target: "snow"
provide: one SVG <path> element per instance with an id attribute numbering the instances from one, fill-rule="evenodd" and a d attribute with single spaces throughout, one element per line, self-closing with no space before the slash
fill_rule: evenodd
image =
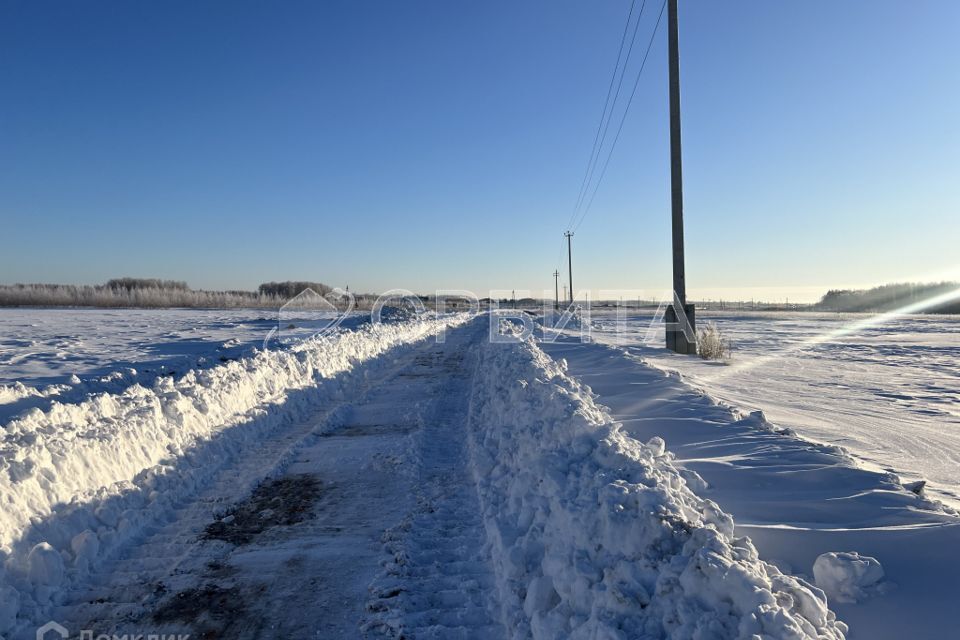
<path id="1" fill-rule="evenodd" d="M 870 468 L 893 472 L 912 481 L 927 480 L 927 493 L 960 509 L 960 490 L 956 472 L 960 461 L 960 317 L 912 315 L 880 318 L 866 314 L 776 313 L 698 311 L 698 319 L 714 322 L 735 347 L 729 366 L 677 356 L 659 348 L 663 330 L 656 330 L 653 349 L 641 344 L 652 317 L 645 314 L 627 313 L 622 336 L 615 335 L 616 319 L 611 313 L 593 311 L 596 341 L 623 346 L 655 366 L 680 372 L 686 381 L 707 391 L 711 396 L 746 411 L 762 410 L 770 421 L 812 440 L 841 446 Z"/>
<path id="2" fill-rule="evenodd" d="M 555 343 L 542 343 L 542 348 L 556 360 L 566 362 L 570 373 L 591 389 L 631 436 L 642 441 L 661 436 L 680 470 L 694 480 L 690 485 L 699 495 L 712 500 L 735 519 L 735 535 L 749 537 L 763 558 L 787 572 L 814 582 L 813 567 L 819 555 L 853 551 L 879 560 L 889 583 L 856 602 L 844 602 L 833 596 L 828 604 L 850 628 L 850 638 L 895 639 L 906 637 L 942 638 L 953 625 L 953 605 L 960 596 L 960 558 L 954 552 L 960 536 L 960 519 L 950 510 L 895 473 L 866 464 L 838 445 L 817 443 L 801 437 L 802 429 L 782 426 L 763 412 L 715 398 L 712 392 L 690 383 L 687 376 L 664 368 L 662 362 L 675 362 L 690 369 L 726 369 L 694 358 L 674 358 L 659 348 L 580 343 L 565 335 Z M 754 394 L 760 404 L 767 388 L 773 400 L 778 399 L 776 382 Z M 821 412 L 825 421 L 837 420 L 828 397 Z M 812 415 L 817 400 L 807 397 Z M 797 394 L 806 392 L 800 384 Z"/>
<path id="3" fill-rule="evenodd" d="M 36 387 L 51 384 L 65 384 L 73 374 L 86 378 L 105 375 L 123 367 L 158 368 L 162 365 L 182 367 L 199 357 L 216 355 L 218 347 L 259 346 L 272 327 L 277 327 L 279 314 L 266 310 L 120 309 L 0 308 L 0 383 L 9 384 L 17 382 Z"/>
<path id="4" fill-rule="evenodd" d="M 101 393 L 76 404 L 53 403 L 47 411 L 34 408 L 7 423 L 0 433 L 0 491 L 4 505 L 0 515 L 0 558 L 5 558 L 5 583 L 19 594 L 6 589 L 0 624 L 0 634 L 14 625 L 13 611 L 28 619 L 39 620 L 64 583 L 82 581 L 92 565 L 140 534 L 150 522 L 200 486 L 216 470 L 301 413 L 340 397 L 343 391 L 335 377 L 404 343 L 414 342 L 466 321 L 470 317 L 463 314 L 387 325 L 367 325 L 355 331 L 340 331 L 330 336 L 304 341 L 289 349 L 263 351 L 207 369 L 188 371 L 179 378 L 160 377 L 148 388 L 135 383 L 120 393 Z"/>
<path id="5" fill-rule="evenodd" d="M 383 535 L 383 573 L 369 586 L 372 597 L 366 608 L 373 613 L 362 628 L 375 637 L 440 639 L 465 638 L 499 640 L 505 637 L 498 615 L 494 574 L 485 540 L 479 500 L 470 470 L 467 430 L 472 386 L 476 384 L 477 346 L 486 332 L 485 317 L 458 331 L 430 356 L 418 360 L 408 375 L 418 384 L 429 384 L 414 414 L 421 426 L 412 434 L 410 452 L 396 466 L 398 474 L 406 469 L 406 477 L 413 481 L 408 491 L 415 500 L 410 512 Z"/>
<path id="6" fill-rule="evenodd" d="M 28 574 L 28 580 L 33 585 L 35 598 L 42 603 L 48 602 L 53 590 L 59 587 L 64 577 L 65 570 L 63 558 L 59 552 L 47 543 L 43 542 L 38 544 L 31 549 L 27 558 Z"/>
<path id="7" fill-rule="evenodd" d="M 442 344 L 428 339 L 405 343 L 336 377 L 340 392 L 255 442 L 255 455 L 233 456 L 201 489 L 84 580 L 73 584 L 50 615 L 72 630 L 94 629 L 94 636 L 187 633 L 197 637 L 357 638 L 363 622 L 375 637 L 379 629 L 399 628 L 414 638 L 500 638 L 504 635 L 488 612 L 491 578 L 483 543 L 476 492 L 466 461 L 466 414 L 474 368 L 474 346 L 482 334 L 483 324 L 474 323 L 451 330 Z M 233 544 L 204 535 L 214 523 L 221 532 L 230 515 L 266 511 L 250 497 L 275 481 L 312 477 L 320 490 L 301 523 L 267 527 L 251 541 Z M 186 619 L 165 615 L 159 624 L 156 613 L 186 606 L 195 607 Z M 202 603 L 206 593 L 216 596 L 214 603 Z"/>
<path id="8" fill-rule="evenodd" d="M 310 332 L 302 327 L 288 329 L 289 321 L 282 313 L 265 310 L 141 309 L 92 309 L 0 308 L 0 424 L 29 408 L 49 409 L 53 402 L 76 403 L 102 392 L 119 393 L 135 382 L 149 386 L 157 376 L 179 376 L 192 369 L 212 368 L 226 361 L 247 357 L 274 331 L 278 338 L 305 338 Z M 355 313 L 344 322 L 344 328 L 355 328 L 365 317 Z"/>
<path id="9" fill-rule="evenodd" d="M 224 638 L 259 632 L 278 637 L 555 638 L 930 638 L 948 636 L 959 588 L 960 559 L 954 552 L 960 529 L 942 476 L 928 484 L 879 455 L 892 446 L 881 441 L 864 453 L 858 426 L 847 440 L 842 429 L 857 407 L 841 406 L 845 392 L 878 420 L 874 440 L 890 439 L 899 410 L 932 423 L 951 414 L 956 374 L 950 320 L 933 318 L 916 333 L 834 335 L 842 349 L 813 340 L 837 318 L 779 316 L 753 347 L 742 335 L 730 366 L 677 357 L 638 343 L 647 327 L 633 320 L 623 346 L 577 342 L 579 319 L 555 342 L 489 342 L 488 317 L 400 318 L 376 328 L 357 318 L 327 337 L 256 349 L 276 321 L 252 319 L 231 337 L 226 316 L 248 312 L 210 312 L 210 328 L 190 312 L 147 312 L 116 335 L 96 333 L 98 312 L 24 310 L 5 317 L 17 341 L 29 338 L 31 313 L 45 316 L 30 358 L 18 359 L 14 338 L 0 345 L 9 410 L 0 423 L 0 637 L 31 638 L 37 625 L 53 618 L 71 628 L 123 635 L 163 631 Z M 295 482 L 299 477 L 318 487 L 302 521 L 284 522 L 284 496 L 256 502 L 270 482 Z M 242 542 L 206 535 L 242 526 L 246 517 L 265 523 L 261 532 Z M 836 389 L 817 380 L 849 368 L 861 376 Z M 86 347 L 38 356 L 69 334 Z M 784 364 L 767 360 L 779 334 Z M 923 475 L 951 454 L 948 420 L 941 457 Z M 882 377 L 884 395 L 863 390 Z M 897 393 L 912 399 L 887 405 Z"/>
<path id="10" fill-rule="evenodd" d="M 20 607 L 20 595 L 18 591 L 12 587 L 0 584 L 0 633 L 4 633 L 14 626 Z M 4 578 L 1 572 L 0 574 L 0 579 Z"/>
<path id="11" fill-rule="evenodd" d="M 24 398 L 37 396 L 44 397 L 57 393 L 62 389 L 66 389 L 65 385 L 61 387 L 55 386 L 51 386 L 44 389 L 38 389 L 25 385 L 20 380 L 7 385 L 0 385 L 0 404 L 8 404 Z"/>
<path id="12" fill-rule="evenodd" d="M 715 504 L 692 493 L 658 437 L 644 444 L 632 437 L 594 399 L 591 393 L 531 342 L 512 345 L 486 344 L 476 378 L 471 417 L 473 466 L 499 587 L 503 624 L 513 638 L 842 638 L 846 628 L 828 608 L 823 592 L 761 560 L 749 539 L 734 536 L 733 520 Z"/>
<path id="13" fill-rule="evenodd" d="M 829 552 L 819 556 L 814 563 L 813 570 L 816 583 L 829 597 L 834 598 L 839 602 L 854 602 L 865 599 L 872 594 L 880 593 L 883 586 L 884 571 L 879 561 L 875 558 L 860 555 L 856 552 Z"/>

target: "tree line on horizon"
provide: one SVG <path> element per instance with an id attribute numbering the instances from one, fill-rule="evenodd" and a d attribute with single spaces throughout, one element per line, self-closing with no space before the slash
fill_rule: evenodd
<path id="1" fill-rule="evenodd" d="M 304 281 L 263 282 L 255 291 L 232 290 L 222 291 L 192 290 L 185 281 L 126 277 L 112 279 L 100 285 L 26 284 L 0 285 L 0 307 L 35 306 L 94 307 L 131 307 L 154 308 L 176 307 L 195 308 L 278 308 L 307 289 L 325 297 L 334 290 L 322 282 Z M 828 291 L 819 302 L 807 308 L 814 311 L 855 312 L 883 312 L 897 310 L 960 289 L 960 282 L 941 282 L 937 283 L 903 283 L 889 284 L 863 290 L 836 289 Z M 923 313 L 960 314 L 960 299 L 922 309 Z M 369 306 L 371 296 L 359 295 L 357 299 L 358 307 Z"/>
<path id="2" fill-rule="evenodd" d="M 325 296 L 332 292 L 332 288 L 325 284 L 317 282 L 301 281 L 285 281 L 281 282 L 270 282 L 259 285 L 258 292 L 261 296 L 271 296 L 288 300 L 298 295 L 308 289 L 321 296 Z"/>
<path id="3" fill-rule="evenodd" d="M 829 290 L 814 307 L 815 310 L 824 311 L 856 312 L 889 312 L 927 301 L 933 298 L 960 290 L 960 282 L 940 282 L 938 283 L 898 283 L 884 285 L 864 290 Z M 960 314 L 960 300 L 953 300 L 921 309 L 923 313 Z"/>
<path id="4" fill-rule="evenodd" d="M 257 291 L 229 290 L 225 291 L 193 290 L 183 281 L 126 277 L 112 279 L 101 285 L 27 284 L 0 285 L 0 307 L 30 306 L 167 308 L 172 307 L 199 308 L 236 308 L 251 307 L 276 308 L 308 288 L 325 297 L 333 289 L 324 283 L 295 281 L 262 283 Z"/>

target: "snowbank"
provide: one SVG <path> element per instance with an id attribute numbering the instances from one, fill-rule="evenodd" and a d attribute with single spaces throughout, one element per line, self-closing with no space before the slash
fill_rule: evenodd
<path id="1" fill-rule="evenodd" d="M 0 430 L 0 632 L 6 633 L 20 619 L 38 619 L 66 581 L 81 579 L 97 561 L 141 530 L 154 517 L 193 491 L 227 461 L 254 447 L 269 431 L 299 415 L 337 399 L 339 392 L 336 376 L 401 344 L 414 342 L 469 320 L 470 314 L 459 314 L 436 319 L 366 327 L 304 342 L 288 350 L 262 351 L 250 357 L 205 370 L 192 370 L 179 379 L 158 378 L 151 389 L 135 384 L 119 394 L 104 393 L 77 404 L 54 404 L 48 411 L 30 410 Z"/>
<path id="2" fill-rule="evenodd" d="M 65 390 L 69 389 L 69 385 L 50 385 L 42 389 L 26 385 L 18 381 L 12 384 L 6 385 L 0 385 L 0 405 L 12 403 L 23 398 L 36 397 L 45 397 L 58 394 Z"/>
<path id="3" fill-rule="evenodd" d="M 519 344 L 488 344 L 483 347 L 471 406 L 471 456 L 500 592 L 503 622 L 516 638 L 690 638 L 841 639 L 848 629 L 827 607 L 824 593 L 760 560 L 750 539 L 733 537 L 733 520 L 710 501 L 701 499 L 690 490 L 658 437 L 645 445 L 629 437 L 585 389 L 531 342 Z"/>

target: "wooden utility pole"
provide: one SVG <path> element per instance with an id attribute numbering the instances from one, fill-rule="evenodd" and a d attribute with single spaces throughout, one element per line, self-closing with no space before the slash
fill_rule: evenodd
<path id="1" fill-rule="evenodd" d="M 574 291 L 572 281 L 572 256 L 571 239 L 575 233 L 568 231 L 564 234 L 568 241 L 568 271 L 569 293 L 569 302 L 572 307 L 574 297 Z"/>
<path id="2" fill-rule="evenodd" d="M 691 329 L 695 332 L 694 306 L 687 305 L 686 294 L 683 225 L 683 195 L 682 180 L 679 45 L 678 0 L 668 0 L 669 92 L 670 122 L 671 173 L 672 231 L 673 275 L 674 302 L 667 315 L 667 347 L 675 352 L 687 354 L 696 354 L 696 338 L 691 342 L 683 330 L 681 314 L 685 314 Z M 675 308 L 679 303 L 680 309 Z"/>
<path id="3" fill-rule="evenodd" d="M 553 274 L 555 281 L 555 310 L 559 310 L 559 284 L 558 286 L 559 271 L 555 270 Z"/>

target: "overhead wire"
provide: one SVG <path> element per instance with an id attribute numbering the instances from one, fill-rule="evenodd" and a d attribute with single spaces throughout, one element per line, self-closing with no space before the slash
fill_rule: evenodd
<path id="1" fill-rule="evenodd" d="M 620 120 L 617 130 L 609 149 L 598 179 L 595 184 L 587 204 L 573 228 L 574 233 L 580 227 L 590 210 L 597 193 L 605 175 L 617 143 L 619 139 L 631 105 L 634 99 L 654 41 L 660 25 L 666 5 L 667 0 L 664 0 L 641 64 L 639 69 L 629 98 Z"/>
<path id="2" fill-rule="evenodd" d="M 610 108 L 610 115 L 612 115 L 612 110 L 610 102 L 614 85 L 617 79 L 624 48 L 635 8 L 636 0 L 631 0 L 631 3 L 621 40 L 615 64 L 608 87 L 600 120 L 598 123 L 591 151 L 578 194 L 575 206 L 568 223 L 565 228 L 569 229 L 575 218 L 586 193 L 592 169 L 595 165 L 595 156 L 599 156 L 598 142 L 602 148 L 600 141 L 601 133 L 604 129 L 604 122 L 609 123 L 608 108 Z M 632 51 L 633 42 L 636 36 L 637 31 L 635 26 L 631 40 L 630 51 Z M 622 84 L 623 73 L 621 71 L 620 76 Z M 639 16 L 636 24 L 639 25 Z"/>
<path id="3" fill-rule="evenodd" d="M 593 160 L 592 167 L 589 172 L 588 185 L 593 178 L 609 129 L 620 95 L 626 73 L 630 60 L 646 4 L 646 0 L 644 0 L 636 22 L 634 26 L 633 34 L 631 40 L 623 66 L 620 71 L 620 75 L 615 93 L 603 129 L 596 155 Z M 576 206 L 576 210 L 579 211 L 583 204 L 583 198 Z M 585 197 L 587 192 L 585 190 L 583 197 Z"/>

